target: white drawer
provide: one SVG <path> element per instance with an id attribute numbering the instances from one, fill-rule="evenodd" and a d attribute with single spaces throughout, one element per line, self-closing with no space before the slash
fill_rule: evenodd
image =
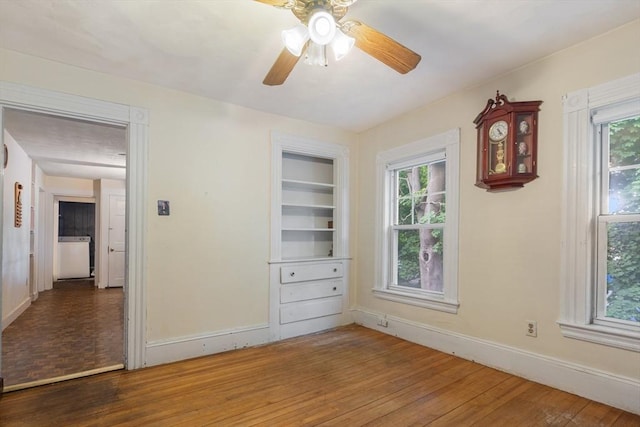
<path id="1" fill-rule="evenodd" d="M 280 311 L 280 323 L 284 324 L 332 315 L 342 313 L 342 305 L 343 303 L 341 295 L 335 297 L 325 298 L 309 301 L 295 302 L 281 306 Z"/>
<path id="2" fill-rule="evenodd" d="M 323 263 L 302 265 L 290 266 L 285 266 L 281 267 L 281 283 L 288 283 L 338 278 L 343 276 L 343 264 L 338 262 L 334 263 Z"/>
<path id="3" fill-rule="evenodd" d="M 281 286 L 280 295 L 280 299 L 281 303 L 287 303 L 297 301 L 309 300 L 317 298 L 321 298 L 333 296 L 342 295 L 343 291 L 343 284 L 342 279 L 328 281 L 293 284 Z"/>

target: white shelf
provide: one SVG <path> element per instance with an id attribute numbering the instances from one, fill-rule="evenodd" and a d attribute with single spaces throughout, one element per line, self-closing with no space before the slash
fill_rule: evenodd
<path id="1" fill-rule="evenodd" d="M 283 183 L 295 183 L 299 184 L 303 183 L 322 184 L 334 185 L 334 159 L 318 156 L 310 153 L 304 154 L 283 150 L 282 153 L 282 174 L 281 178 Z"/>
<path id="2" fill-rule="evenodd" d="M 284 208 L 305 208 L 309 209 L 330 210 L 335 209 L 335 206 L 331 205 L 323 205 L 307 204 L 287 203 L 283 203 L 282 206 Z"/>
<path id="3" fill-rule="evenodd" d="M 311 205 L 290 204 L 286 205 L 282 205 L 281 214 L 281 227 L 284 229 L 329 229 L 333 227 L 329 224 L 334 221 L 334 207 L 326 205 Z"/>
<path id="4" fill-rule="evenodd" d="M 330 183 L 325 183 L 319 182 L 298 180 L 288 179 L 282 179 L 283 187 L 302 188 L 312 188 L 327 189 L 331 189 L 335 188 L 335 185 Z"/>
<path id="5" fill-rule="evenodd" d="M 282 228 L 283 233 L 284 232 L 331 232 L 336 231 L 332 228 Z"/>
<path id="6" fill-rule="evenodd" d="M 268 263 L 273 264 L 281 264 L 302 262 L 309 261 L 332 261 L 346 259 L 342 258 L 323 256 L 294 256 L 292 257 L 284 257 L 278 260 L 273 260 Z"/>

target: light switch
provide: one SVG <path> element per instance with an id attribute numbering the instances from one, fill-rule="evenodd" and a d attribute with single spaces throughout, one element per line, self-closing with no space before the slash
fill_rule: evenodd
<path id="1" fill-rule="evenodd" d="M 170 214 L 170 202 L 166 200 L 159 200 L 157 201 L 158 211 L 158 215 L 161 216 L 169 216 Z"/>

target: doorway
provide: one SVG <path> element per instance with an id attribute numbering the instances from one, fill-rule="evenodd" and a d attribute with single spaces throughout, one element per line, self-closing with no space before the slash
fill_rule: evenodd
<path id="1" fill-rule="evenodd" d="M 25 227 L 4 223 L 3 228 L 9 238 L 3 248 L 3 257 L 8 260 L 30 259 L 28 272 L 21 263 L 7 262 L 3 292 L 5 299 L 4 307 L 12 316 L 3 321 L 2 375 L 7 391 L 78 376 L 84 373 L 124 368 L 124 270 L 120 275 L 122 282 L 119 290 L 96 288 L 96 254 L 105 249 L 95 244 L 107 236 L 100 236 L 100 221 L 108 221 L 108 215 L 96 215 L 98 206 L 108 210 L 112 191 L 124 192 L 126 175 L 126 127 L 118 126 L 7 108 L 4 112 L 4 141 L 12 155 L 4 172 L 11 182 L 5 182 L 5 187 L 15 180 L 31 183 L 31 191 L 26 190 L 23 205 Z M 45 283 L 33 286 L 36 290 L 30 299 L 21 290 L 22 275 L 28 275 L 30 283 L 37 280 L 34 258 L 44 257 L 54 269 L 44 272 Z M 36 220 L 40 210 L 53 217 L 52 225 L 39 230 Z M 52 247 L 34 247 L 40 233 L 53 234 Z M 42 206 L 35 202 L 36 188 L 42 188 L 48 196 Z M 110 267 L 98 269 L 98 278 L 104 282 Z M 126 206 L 122 206 L 123 224 Z"/>
<path id="2" fill-rule="evenodd" d="M 126 131 L 129 174 L 126 181 L 128 199 L 126 220 L 128 232 L 125 242 L 126 248 L 127 269 L 125 275 L 125 314 L 124 331 L 125 365 L 126 369 L 135 369 L 143 366 L 145 358 L 144 333 L 145 329 L 145 271 L 144 242 L 146 191 L 146 155 L 148 147 L 148 113 L 144 109 L 54 92 L 37 88 L 0 81 L 0 129 L 4 128 L 3 118 L 7 108 L 51 114 L 61 117 L 80 119 L 125 127 Z M 8 220 L 2 213 L 5 209 L 7 197 L 3 189 L 4 183 L 3 177 L 0 173 L 0 203 L 3 207 L 0 212 L 3 227 Z M 48 256 L 42 270 L 46 271 L 53 270 L 53 262 Z M 46 247 L 53 247 L 53 234 L 44 237 Z M 5 280 L 0 279 L 0 287 L 6 287 Z M 52 286 L 48 281 L 48 274 L 43 285 Z M 0 139 L 4 139 L 4 132 L 1 132 Z"/>

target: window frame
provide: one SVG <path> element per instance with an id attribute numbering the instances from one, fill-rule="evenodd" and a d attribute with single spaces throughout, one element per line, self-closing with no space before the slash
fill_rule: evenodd
<path id="1" fill-rule="evenodd" d="M 411 289 L 397 284 L 398 270 L 398 236 L 400 231 L 418 231 L 427 229 L 431 230 L 438 229 L 445 230 L 445 223 L 429 223 L 423 224 L 419 223 L 403 224 L 399 224 L 399 201 L 398 197 L 399 189 L 399 176 L 400 172 L 413 167 L 433 164 L 447 161 L 445 152 L 444 150 L 413 158 L 407 162 L 402 162 L 398 164 L 387 165 L 387 179 L 389 179 L 389 190 L 392 195 L 388 208 L 390 221 L 389 228 L 391 250 L 390 253 L 392 259 L 389 260 L 390 268 L 387 286 L 390 290 L 402 291 L 406 290 L 411 291 Z M 444 193 L 446 198 L 446 178 L 445 181 L 445 191 L 435 193 L 440 194 Z M 431 291 L 430 293 L 439 294 L 440 292 Z M 429 292 L 421 289 L 421 292 Z M 446 175 L 446 165 L 445 167 L 445 177 Z"/>
<path id="2" fill-rule="evenodd" d="M 612 224 L 640 222 L 640 214 L 624 214 L 610 213 L 609 199 L 608 195 L 610 188 L 610 174 L 613 169 L 623 170 L 638 169 L 640 164 L 613 167 L 609 166 L 610 150 L 610 134 L 609 125 L 613 122 L 633 117 L 640 116 L 640 105 L 636 109 L 623 103 L 622 106 L 603 109 L 594 115 L 593 123 L 596 140 L 596 146 L 599 156 L 596 163 L 600 167 L 596 172 L 600 182 L 599 193 L 597 197 L 597 209 L 595 222 L 596 244 L 595 254 L 596 270 L 595 302 L 593 324 L 640 331 L 640 325 L 633 322 L 613 318 L 606 316 L 606 294 L 608 287 L 607 281 L 608 267 L 607 263 L 608 243 L 608 226 Z"/>
<path id="3" fill-rule="evenodd" d="M 376 274 L 373 292 L 375 296 L 384 299 L 450 313 L 457 313 L 459 307 L 458 296 L 458 238 L 459 210 L 459 173 L 460 129 L 453 130 L 378 153 L 376 163 L 376 208 Z M 419 164 L 430 163 L 439 159 L 445 160 L 446 218 L 444 224 L 438 226 L 444 228 L 443 241 L 443 292 L 436 292 L 393 285 L 392 275 L 395 270 L 393 265 L 394 255 L 394 241 L 393 234 L 396 228 L 405 226 L 394 226 L 395 193 L 395 171 Z"/>
<path id="4" fill-rule="evenodd" d="M 600 134 L 601 124 L 636 115 L 640 112 L 640 72 L 605 84 L 567 94 L 563 99 L 564 109 L 564 163 L 562 229 L 561 280 L 562 297 L 559 324 L 562 334 L 566 337 L 633 351 L 640 352 L 640 327 L 621 321 L 614 321 L 597 317 L 603 310 L 599 307 L 598 292 L 599 283 L 598 270 L 603 268 L 602 261 L 598 259 L 598 245 L 602 246 L 602 225 L 600 195 L 604 189 L 602 181 L 603 165 Z"/>

